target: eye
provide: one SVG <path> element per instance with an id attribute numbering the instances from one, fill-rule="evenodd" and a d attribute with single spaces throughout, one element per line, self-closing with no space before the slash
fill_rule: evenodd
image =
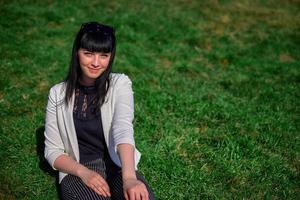
<path id="1" fill-rule="evenodd" d="M 84 53 L 84 55 L 88 56 L 92 56 L 92 52 L 86 51 L 82 52 Z"/>
<path id="2" fill-rule="evenodd" d="M 103 58 L 108 58 L 109 56 L 109 54 L 101 54 L 100 56 Z"/>

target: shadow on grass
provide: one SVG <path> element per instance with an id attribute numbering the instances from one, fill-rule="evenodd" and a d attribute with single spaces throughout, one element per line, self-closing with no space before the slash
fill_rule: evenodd
<path id="1" fill-rule="evenodd" d="M 39 168 L 49 175 L 53 177 L 57 177 L 58 173 L 54 170 L 52 168 L 47 161 L 44 156 L 44 147 L 45 149 L 44 140 L 45 140 L 44 133 L 45 127 L 43 126 L 41 127 L 39 127 L 36 131 L 36 150 L 37 154 L 39 157 Z"/>
<path id="2" fill-rule="evenodd" d="M 49 163 L 47 161 L 44 156 L 44 150 L 45 146 L 44 142 L 45 138 L 44 133 L 45 128 L 46 127 L 42 126 L 37 129 L 36 130 L 36 152 L 39 158 L 39 168 L 43 171 L 48 175 L 55 177 L 56 181 L 56 187 L 57 193 L 61 200 L 59 185 L 58 180 L 58 171 L 53 170 Z"/>

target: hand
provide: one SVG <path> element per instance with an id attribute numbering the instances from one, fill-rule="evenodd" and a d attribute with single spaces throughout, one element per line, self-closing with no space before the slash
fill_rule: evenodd
<path id="1" fill-rule="evenodd" d="M 123 180 L 123 187 L 124 195 L 126 200 L 148 200 L 149 198 L 148 190 L 147 189 L 144 183 L 134 178 L 130 178 L 132 179 L 127 179 Z"/>
<path id="2" fill-rule="evenodd" d="M 80 174 L 79 176 L 84 183 L 94 191 L 98 194 L 103 196 L 105 197 L 109 197 L 111 196 L 109 187 L 107 183 L 103 177 L 97 173 L 87 168 L 85 168 Z"/>

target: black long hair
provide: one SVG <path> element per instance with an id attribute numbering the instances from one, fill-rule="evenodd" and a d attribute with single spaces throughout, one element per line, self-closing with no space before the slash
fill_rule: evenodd
<path id="1" fill-rule="evenodd" d="M 97 78 L 95 82 L 96 93 L 96 97 L 97 112 L 99 112 L 102 105 L 105 99 L 105 97 L 109 88 L 109 76 L 111 72 L 116 50 L 116 43 L 115 32 L 113 27 L 95 22 L 83 23 L 74 41 L 69 69 L 69 71 L 65 80 L 66 86 L 66 90 L 65 101 L 67 105 L 71 99 L 77 84 L 82 74 L 79 62 L 78 53 L 78 49 L 82 48 L 92 52 L 96 52 L 111 53 L 110 61 L 106 70 Z"/>

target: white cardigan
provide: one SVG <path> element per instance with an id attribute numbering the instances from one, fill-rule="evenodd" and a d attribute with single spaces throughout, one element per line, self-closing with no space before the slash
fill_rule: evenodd
<path id="1" fill-rule="evenodd" d="M 126 75 L 111 73 L 110 80 L 110 86 L 103 104 L 101 110 L 102 123 L 105 140 L 109 154 L 114 163 L 121 167 L 121 163 L 117 151 L 117 144 L 126 143 L 135 146 L 133 126 L 132 122 L 134 117 L 134 104 L 133 93 L 130 80 Z M 67 154 L 75 160 L 79 162 L 79 151 L 77 138 L 73 118 L 74 94 L 69 104 L 67 106 L 64 100 L 65 94 L 66 84 L 63 82 L 53 86 L 50 90 L 46 109 L 45 132 L 45 149 L 44 154 L 50 165 L 55 169 L 53 165 L 55 160 L 62 154 Z M 137 165 L 140 159 L 141 153 L 135 148 L 135 167 L 137 170 Z M 59 183 L 67 174 L 59 171 Z"/>

